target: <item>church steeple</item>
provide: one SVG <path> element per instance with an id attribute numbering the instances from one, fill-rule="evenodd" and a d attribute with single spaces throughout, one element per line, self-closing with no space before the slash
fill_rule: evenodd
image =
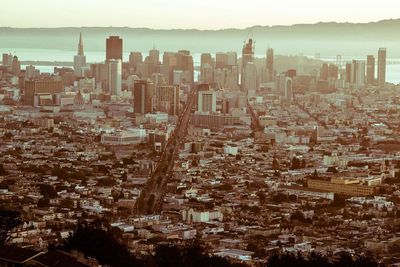
<path id="1" fill-rule="evenodd" d="M 83 48 L 82 33 L 80 33 L 80 35 L 78 47 L 78 54 L 79 56 L 83 56 L 84 55 Z"/>

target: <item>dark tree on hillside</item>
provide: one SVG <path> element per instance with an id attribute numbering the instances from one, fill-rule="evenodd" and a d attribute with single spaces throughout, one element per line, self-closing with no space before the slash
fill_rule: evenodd
<path id="1" fill-rule="evenodd" d="M 0 176 L 4 176 L 8 174 L 7 173 L 3 165 L 4 164 L 0 164 Z"/>
<path id="2" fill-rule="evenodd" d="M 301 162 L 299 158 L 295 157 L 293 157 L 291 163 L 291 169 L 293 170 L 300 169 L 301 167 Z"/>
<path id="3" fill-rule="evenodd" d="M 274 170 L 278 170 L 280 169 L 280 165 L 277 159 L 274 157 L 272 163 L 272 169 Z"/>
<path id="4" fill-rule="evenodd" d="M 127 267 L 142 266 L 141 262 L 137 260 L 135 256 L 129 252 L 126 246 L 119 242 L 115 237 L 111 231 L 104 230 L 102 224 L 94 224 L 80 223 L 71 236 L 67 238 L 59 248 L 66 251 L 71 251 L 75 250 L 83 253 L 87 257 L 93 257 L 101 264 L 116 267 Z"/>
<path id="5" fill-rule="evenodd" d="M 155 261 L 157 266 L 173 267 L 176 266 L 185 266 L 182 257 L 181 251 L 178 247 L 171 245 L 161 245 L 156 248 L 155 254 L 156 252 Z"/>
<path id="6" fill-rule="evenodd" d="M 3 243 L 7 241 L 9 231 L 16 227 L 22 223 L 22 221 L 20 217 L 20 213 L 16 211 L 8 210 L 9 209 L 0 208 L 0 244 L 5 244 Z"/>
<path id="7" fill-rule="evenodd" d="M 58 196 L 57 193 L 57 192 L 53 186 L 46 184 L 40 184 L 39 187 L 40 192 L 44 197 L 45 198 L 56 198 Z"/>
<path id="8" fill-rule="evenodd" d="M 336 167 L 332 166 L 329 166 L 327 170 L 327 172 L 334 173 L 338 173 L 338 169 L 337 171 Z"/>

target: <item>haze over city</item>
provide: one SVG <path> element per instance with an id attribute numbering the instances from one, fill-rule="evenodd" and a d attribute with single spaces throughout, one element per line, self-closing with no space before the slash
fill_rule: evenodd
<path id="1" fill-rule="evenodd" d="M 8 1 L 6 10 L 0 18 L 0 25 L 5 26 L 23 28 L 32 28 L 43 27 L 47 28 L 60 27 L 80 27 L 84 26 L 91 27 L 95 26 L 104 27 L 123 27 L 163 29 L 206 29 L 245 28 L 257 25 L 267 26 L 301 24 L 324 22 L 351 22 L 355 23 L 376 21 L 385 19 L 398 18 L 399 3 L 395 0 L 383 0 L 378 3 L 373 1 L 350 1 L 342 0 L 321 2 L 317 0 L 298 1 L 294 0 L 277 1 L 267 0 L 251 0 L 247 1 L 231 0 L 214 1 L 210 0 L 197 1 L 189 0 L 169 0 L 167 6 L 163 0 L 132 1 L 128 0 L 116 0 L 111 3 L 107 0 L 88 0 L 84 1 L 78 0 L 62 1 L 40 0 L 34 1 L 26 0 Z"/>
<path id="2" fill-rule="evenodd" d="M 316 266 L 333 267 L 398 267 L 400 260 L 400 65 L 400 20 L 397 16 L 399 4 L 394 1 L 367 2 L 338 0 L 334 1 L 219 1 L 103 0 L 71 1 L 22 0 L 3 3 L 0 23 L 0 266 L 37 267 L 130 267 L 134 266 L 271 267 Z"/>

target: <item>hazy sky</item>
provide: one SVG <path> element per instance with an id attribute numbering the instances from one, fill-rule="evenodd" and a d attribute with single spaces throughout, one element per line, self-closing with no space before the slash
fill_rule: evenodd
<path id="1" fill-rule="evenodd" d="M 288 25 L 298 23 L 313 23 L 322 21 L 355 22 L 367 22 L 393 18 L 399 18 L 400 4 L 398 0 L 382 0 L 376 1 L 362 0 L 255 0 L 122 0 L 12 0 L 3 3 L 0 19 L 0 26 L 21 27 L 53 27 L 76 26 L 121 26 L 159 28 L 165 29 L 174 28 L 189 28 L 208 29 L 231 28 L 243 28 L 255 25 Z"/>

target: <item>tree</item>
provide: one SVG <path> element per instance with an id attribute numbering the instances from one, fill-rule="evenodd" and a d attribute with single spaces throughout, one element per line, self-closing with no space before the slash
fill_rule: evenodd
<path id="1" fill-rule="evenodd" d="M 157 266 L 173 267 L 176 266 L 185 266 L 184 264 L 182 255 L 180 250 L 178 247 L 170 245 L 160 245 L 156 248 L 155 255 L 156 253 L 155 260 Z"/>
<path id="2" fill-rule="evenodd" d="M 228 191 L 229 191 L 233 190 L 233 186 L 232 185 L 228 183 L 225 183 L 219 186 L 218 187 L 219 190 Z"/>
<path id="3" fill-rule="evenodd" d="M 198 267 L 244 267 L 248 265 L 237 263 L 231 263 L 226 259 L 214 256 L 209 256 L 204 250 L 203 246 L 196 240 L 192 243 L 184 246 L 178 246 L 171 243 L 167 244 L 161 242 L 164 240 L 147 240 L 151 243 L 158 243 L 154 255 L 150 255 L 139 260 L 135 255 L 131 253 L 125 245 L 121 243 L 117 237 L 119 232 L 114 230 L 105 220 L 95 222 L 90 224 L 86 223 L 79 223 L 73 233 L 58 246 L 55 248 L 67 251 L 78 251 L 83 253 L 87 257 L 92 257 L 96 259 L 99 264 L 107 266 L 120 267 L 150 266 L 157 267 L 173 267 L 177 266 Z"/>
<path id="4" fill-rule="evenodd" d="M 302 157 L 301 164 L 301 168 L 306 168 L 307 164 L 305 159 L 303 158 Z"/>
<path id="5" fill-rule="evenodd" d="M 44 197 L 45 198 L 56 198 L 58 196 L 56 191 L 53 186 L 46 184 L 40 184 L 39 187 L 40 192 Z"/>
<path id="6" fill-rule="evenodd" d="M 4 164 L 0 164 L 0 176 L 4 176 L 8 174 L 7 173 L 3 165 Z"/>
<path id="7" fill-rule="evenodd" d="M 327 170 L 327 172 L 334 173 L 338 173 L 338 169 L 337 171 L 336 167 L 332 166 L 329 166 Z"/>
<path id="8" fill-rule="evenodd" d="M 17 211 L 6 209 L 1 207 L 0 210 L 0 245 L 7 241 L 9 232 L 10 231 L 22 223 L 22 221 L 20 217 L 21 216 L 19 212 Z"/>
<path id="9" fill-rule="evenodd" d="M 272 169 L 275 170 L 280 170 L 280 166 L 278 161 L 274 156 L 272 163 Z"/>
<path id="10" fill-rule="evenodd" d="M 60 203 L 60 206 L 66 208 L 70 208 L 70 209 L 74 208 L 74 201 L 70 198 L 64 198 L 66 199 L 62 199 Z"/>
<path id="11" fill-rule="evenodd" d="M 315 169 L 311 177 L 313 179 L 318 179 L 319 177 L 318 178 L 318 173 L 316 169 Z"/>
<path id="12" fill-rule="evenodd" d="M 266 196 L 264 192 L 263 191 L 259 191 L 258 193 L 257 191 L 257 195 L 259 199 L 260 203 L 260 204 L 264 204 L 266 201 Z"/>
<path id="13" fill-rule="evenodd" d="M 301 167 L 301 163 L 299 159 L 297 157 L 293 157 L 291 163 L 291 169 L 293 170 L 300 169 Z"/>
<path id="14" fill-rule="evenodd" d="M 93 257 L 102 265 L 107 265 L 117 267 L 141 266 L 141 264 L 134 255 L 130 253 L 126 246 L 119 242 L 110 230 L 103 230 L 111 227 L 105 227 L 105 222 L 101 223 L 92 223 L 94 224 L 81 223 L 77 226 L 73 233 L 65 240 L 59 248 L 65 251 L 71 251 L 75 250 L 83 253 L 87 257 Z"/>

